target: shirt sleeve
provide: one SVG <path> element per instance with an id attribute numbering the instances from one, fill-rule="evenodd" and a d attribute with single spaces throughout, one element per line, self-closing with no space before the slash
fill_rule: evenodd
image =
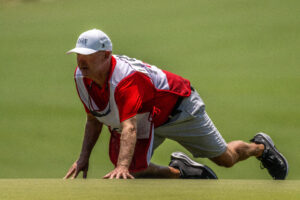
<path id="1" fill-rule="evenodd" d="M 151 101 L 154 96 L 154 87 L 148 76 L 144 75 L 139 72 L 135 72 L 135 73 L 127 77 L 120 82 L 117 87 L 115 91 L 115 98 L 116 102 L 119 112 L 120 122 L 130 118 L 141 112 L 151 111 L 152 107 L 151 106 Z"/>

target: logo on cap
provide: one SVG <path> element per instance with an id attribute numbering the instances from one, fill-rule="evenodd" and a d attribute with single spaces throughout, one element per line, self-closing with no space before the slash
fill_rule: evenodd
<path id="1" fill-rule="evenodd" d="M 88 39 L 86 38 L 79 38 L 77 42 L 77 44 L 82 44 L 80 45 L 86 46 Z"/>

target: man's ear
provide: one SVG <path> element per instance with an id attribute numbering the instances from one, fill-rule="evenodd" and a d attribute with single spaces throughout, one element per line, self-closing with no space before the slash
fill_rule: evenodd
<path id="1" fill-rule="evenodd" d="M 112 53 L 111 51 L 105 51 L 105 59 L 111 58 L 110 57 Z"/>

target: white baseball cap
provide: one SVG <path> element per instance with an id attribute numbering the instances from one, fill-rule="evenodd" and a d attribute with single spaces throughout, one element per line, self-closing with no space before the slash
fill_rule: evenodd
<path id="1" fill-rule="evenodd" d="M 98 51 L 112 51 L 112 43 L 110 39 L 105 33 L 100 30 L 96 29 L 92 29 L 82 33 L 79 37 L 76 44 L 76 47 L 67 52 L 67 54 L 74 53 L 76 53 L 86 55 L 92 54 Z"/>

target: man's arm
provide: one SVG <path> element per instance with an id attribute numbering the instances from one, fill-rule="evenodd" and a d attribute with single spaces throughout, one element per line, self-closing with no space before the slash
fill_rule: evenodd
<path id="1" fill-rule="evenodd" d="M 65 179 L 69 179 L 72 175 L 72 179 L 76 178 L 81 170 L 82 172 L 83 170 L 83 178 L 86 178 L 88 170 L 89 158 L 93 148 L 97 141 L 102 129 L 103 124 L 98 121 L 93 115 L 88 113 L 87 115 L 87 119 L 85 128 L 85 132 L 81 151 L 79 158 L 71 167 L 64 178 Z"/>
<path id="2" fill-rule="evenodd" d="M 130 174 L 128 170 L 132 160 L 134 154 L 135 146 L 137 139 L 137 127 L 136 116 L 133 117 L 122 122 L 122 130 L 120 142 L 120 151 L 119 153 L 117 165 L 115 169 L 103 177 L 111 179 L 115 178 L 117 179 L 122 178 L 126 179 L 129 178 L 133 179 L 134 177 Z"/>

